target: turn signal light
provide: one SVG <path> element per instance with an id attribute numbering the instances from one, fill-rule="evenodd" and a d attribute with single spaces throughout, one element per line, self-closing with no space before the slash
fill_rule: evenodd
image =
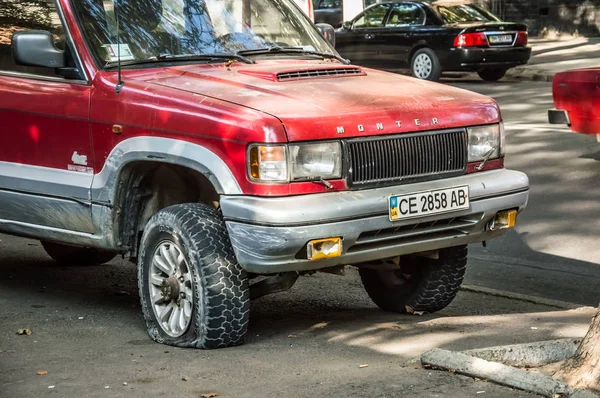
<path id="1" fill-rule="evenodd" d="M 491 230 L 498 230 L 511 228 L 515 226 L 516 222 L 517 214 L 517 210 L 510 210 L 508 211 L 504 211 L 497 213 L 492 223 Z"/>
<path id="2" fill-rule="evenodd" d="M 515 46 L 526 46 L 528 43 L 528 33 L 525 31 L 518 31 L 517 36 L 515 43 Z"/>
<path id="3" fill-rule="evenodd" d="M 317 260 L 336 257 L 341 256 L 342 252 L 342 241 L 340 237 L 336 237 L 334 238 L 330 238 L 314 240 L 310 241 L 307 246 L 307 253 L 308 259 L 313 260 Z"/>
<path id="4" fill-rule="evenodd" d="M 469 33 L 461 34 L 456 37 L 454 41 L 454 47 L 465 47 L 484 46 L 488 46 L 487 38 L 485 34 L 481 32 L 477 33 Z"/>

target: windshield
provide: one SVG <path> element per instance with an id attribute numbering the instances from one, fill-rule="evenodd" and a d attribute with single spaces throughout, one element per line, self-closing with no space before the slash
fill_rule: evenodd
<path id="1" fill-rule="evenodd" d="M 475 22 L 496 22 L 501 20 L 489 12 L 475 5 L 469 4 L 463 4 L 459 5 L 439 6 L 435 8 L 442 17 L 445 23 Z"/>
<path id="2" fill-rule="evenodd" d="M 124 63 L 157 59 L 174 59 L 167 56 L 190 55 L 233 54 L 239 51 L 279 47 L 294 47 L 317 52 L 334 53 L 330 46 L 301 11 L 288 0 L 80 0 L 71 0 L 80 24 L 91 51 L 100 64 L 110 64 L 116 62 L 119 54 Z M 119 34 L 117 39 L 117 17 L 119 22 Z"/>

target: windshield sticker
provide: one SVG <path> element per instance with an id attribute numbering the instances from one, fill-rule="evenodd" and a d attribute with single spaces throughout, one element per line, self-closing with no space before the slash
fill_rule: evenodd
<path id="1" fill-rule="evenodd" d="M 130 48 L 128 44 L 119 44 L 121 45 L 113 44 L 106 44 L 101 47 L 106 49 L 107 53 L 106 57 L 106 61 L 111 62 L 117 62 L 119 59 L 119 49 L 120 51 L 120 57 L 121 61 L 135 60 L 136 59 L 132 53 Z"/>
<path id="2" fill-rule="evenodd" d="M 316 49 L 311 45 L 304 45 L 306 46 L 301 46 L 301 48 L 305 51 L 316 51 Z"/>

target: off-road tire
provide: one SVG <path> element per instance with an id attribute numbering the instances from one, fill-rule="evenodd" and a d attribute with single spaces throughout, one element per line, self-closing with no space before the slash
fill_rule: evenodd
<path id="1" fill-rule="evenodd" d="M 93 248 L 81 247 L 60 244 L 46 241 L 41 241 L 42 246 L 48 255 L 54 260 L 60 264 L 73 266 L 82 265 L 98 265 L 106 263 L 112 260 L 116 255 L 116 253 Z"/>
<path id="2" fill-rule="evenodd" d="M 374 303 L 384 310 L 401 313 L 409 313 L 420 312 L 431 313 L 441 310 L 451 303 L 458 292 L 465 274 L 467 258 L 467 246 L 458 246 L 439 250 L 439 259 L 433 259 L 422 257 L 416 257 L 408 259 L 401 258 L 400 262 L 402 267 L 403 261 L 414 261 L 411 277 L 406 284 L 391 287 L 389 280 L 402 271 L 386 271 L 364 268 L 358 268 L 363 285 Z"/>
<path id="3" fill-rule="evenodd" d="M 439 81 L 442 71 L 442 67 L 436 54 L 432 49 L 428 48 L 421 48 L 414 53 L 411 59 L 411 64 L 410 64 L 412 76 L 423 80 L 434 81 Z M 417 72 L 417 62 L 420 57 L 426 57 L 431 64 L 431 72 L 425 77 Z"/>
<path id="4" fill-rule="evenodd" d="M 482 69 L 477 72 L 480 78 L 485 81 L 497 81 L 501 79 L 506 75 L 507 69 L 499 68 L 489 68 L 485 69 Z"/>
<path id="5" fill-rule="evenodd" d="M 138 261 L 138 281 L 141 304 L 149 335 L 155 342 L 180 347 L 214 349 L 239 345 L 243 343 L 248 328 L 250 295 L 248 278 L 237 262 L 221 215 L 212 207 L 201 204 L 182 204 L 165 208 L 152 217 L 146 226 L 141 240 Z M 192 278 L 193 294 L 191 321 L 186 331 L 180 337 L 173 337 L 166 333 L 157 321 L 150 299 L 150 292 L 148 274 L 156 248 L 164 241 L 176 244 L 187 261 Z"/>

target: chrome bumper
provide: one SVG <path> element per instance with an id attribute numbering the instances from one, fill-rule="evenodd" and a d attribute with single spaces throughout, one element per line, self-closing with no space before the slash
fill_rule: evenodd
<path id="1" fill-rule="evenodd" d="M 490 222 L 499 211 L 513 209 L 524 210 L 528 200 L 529 183 L 526 174 L 508 170 L 496 170 L 441 180 L 358 191 L 349 191 L 275 198 L 240 196 L 225 196 L 221 198 L 221 207 L 237 259 L 241 266 L 249 272 L 263 274 L 317 269 L 346 264 L 353 264 L 401 255 L 432 250 L 487 240 L 502 235 L 504 230 L 493 231 L 489 229 Z M 388 214 L 388 199 L 390 195 L 405 194 L 449 187 L 469 184 L 470 196 L 470 209 L 409 220 L 390 222 Z M 343 256 L 323 260 L 311 261 L 306 258 L 306 245 L 310 240 L 338 236 L 343 238 Z"/>

